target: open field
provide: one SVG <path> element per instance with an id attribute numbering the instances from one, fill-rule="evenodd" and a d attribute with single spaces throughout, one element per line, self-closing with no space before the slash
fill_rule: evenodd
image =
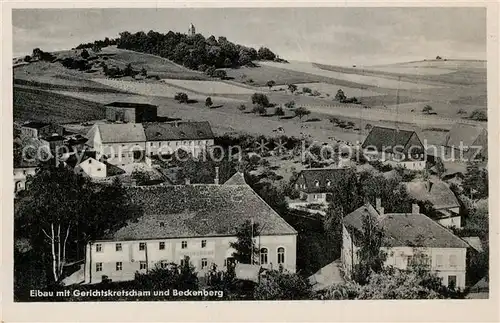
<path id="1" fill-rule="evenodd" d="M 41 90 L 27 88 L 14 86 L 13 93 L 13 113 L 14 120 L 29 120 L 48 121 L 60 123 L 79 122 L 105 118 L 105 109 L 100 103 L 93 102 L 74 98 Z"/>
<path id="2" fill-rule="evenodd" d="M 179 92 L 183 92 L 187 94 L 191 100 L 205 100 L 207 96 L 176 87 L 163 82 L 149 82 L 127 81 L 108 79 L 94 79 L 94 81 L 113 87 L 119 90 L 146 96 L 152 96 L 172 98 Z M 228 101 L 239 102 L 240 100 L 232 98 L 222 97 L 216 97 L 220 101 Z"/>
<path id="3" fill-rule="evenodd" d="M 317 66 L 315 64 L 302 62 L 291 62 L 287 64 L 271 62 L 264 62 L 260 63 L 267 66 L 278 67 L 291 70 L 340 80 L 356 83 L 361 85 L 365 85 L 382 88 L 395 89 L 399 88 L 404 89 L 423 89 L 432 88 L 433 86 L 427 84 L 417 83 L 412 83 L 403 81 L 399 82 L 396 80 L 383 77 L 367 75 L 352 74 L 331 70 L 324 69 Z"/>
<path id="4" fill-rule="evenodd" d="M 356 98 L 383 95 L 385 94 L 369 90 L 336 85 L 322 82 L 316 83 L 294 83 L 297 87 L 297 91 L 301 91 L 305 87 L 309 88 L 313 91 L 317 91 L 324 95 L 328 94 L 333 99 L 338 90 L 341 89 L 343 90 L 346 96 L 351 97 L 358 97 Z M 281 90 L 279 89 L 287 90 L 289 86 L 285 85 L 281 85 L 272 87 L 273 91 L 274 89 Z M 268 87 L 261 87 L 261 90 L 266 91 L 268 90 Z"/>
<path id="5" fill-rule="evenodd" d="M 409 66 L 393 67 L 389 66 L 387 67 L 363 67 L 363 70 L 373 71 L 377 71 L 391 73 L 399 74 L 422 75 L 438 75 L 450 73 L 457 71 L 453 69 L 438 68 L 413 66 Z"/>
<path id="6" fill-rule="evenodd" d="M 168 79 L 162 79 L 166 83 L 175 86 L 175 87 L 187 89 L 196 92 L 201 92 L 208 95 L 227 94 L 251 94 L 255 93 L 255 90 L 252 90 L 246 87 L 239 86 L 219 81 L 202 81 L 190 80 Z"/>

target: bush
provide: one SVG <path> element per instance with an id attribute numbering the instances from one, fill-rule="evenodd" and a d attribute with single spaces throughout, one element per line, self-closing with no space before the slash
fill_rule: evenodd
<path id="1" fill-rule="evenodd" d="M 477 109 L 472 112 L 470 116 L 470 119 L 478 121 L 487 121 L 487 113 L 485 110 Z"/>
<path id="2" fill-rule="evenodd" d="M 290 101 L 290 102 L 285 103 L 285 107 L 289 109 L 294 109 L 295 107 L 295 103 L 294 101 Z"/>
<path id="3" fill-rule="evenodd" d="M 303 93 L 312 93 L 312 90 L 311 89 L 307 87 L 303 87 L 302 90 Z"/>
<path id="4" fill-rule="evenodd" d="M 252 110 L 253 113 L 259 113 L 261 115 L 265 115 L 267 113 L 267 109 L 263 106 L 259 104 L 260 105 L 255 105 Z"/>
<path id="5" fill-rule="evenodd" d="M 178 92 L 173 98 L 181 103 L 188 103 L 189 99 L 187 94 L 182 92 Z"/>
<path id="6" fill-rule="evenodd" d="M 25 61 L 23 62 L 30 62 L 31 60 L 31 56 L 30 55 L 26 55 L 23 60 Z"/>
<path id="7" fill-rule="evenodd" d="M 215 77 L 222 79 L 228 78 L 227 77 L 227 72 L 224 70 L 215 70 L 215 71 L 212 76 Z"/>
<path id="8" fill-rule="evenodd" d="M 209 97 L 207 97 L 205 101 L 205 106 L 210 107 L 213 105 L 212 99 Z"/>
<path id="9" fill-rule="evenodd" d="M 260 105 L 264 107 L 268 107 L 270 105 L 268 97 L 264 94 L 260 93 L 254 93 L 251 98 L 252 99 L 252 103 L 255 104 Z"/>
<path id="10" fill-rule="evenodd" d="M 246 106 L 243 104 L 242 104 L 237 108 L 241 111 L 245 111 L 246 110 Z"/>
<path id="11" fill-rule="evenodd" d="M 206 75 L 213 76 L 216 70 L 217 69 L 213 66 L 209 66 L 211 67 L 206 68 L 204 72 L 205 72 Z"/>
<path id="12" fill-rule="evenodd" d="M 277 107 L 275 108 L 275 112 L 274 114 L 278 116 L 282 116 L 286 114 L 285 113 L 282 107 Z"/>
<path id="13" fill-rule="evenodd" d="M 87 59 L 91 56 L 90 55 L 86 49 L 83 49 L 81 53 L 81 57 L 85 59 Z"/>
<path id="14" fill-rule="evenodd" d="M 312 96 L 320 96 L 321 94 L 319 91 L 315 90 L 314 90 L 312 94 L 314 95 Z"/>

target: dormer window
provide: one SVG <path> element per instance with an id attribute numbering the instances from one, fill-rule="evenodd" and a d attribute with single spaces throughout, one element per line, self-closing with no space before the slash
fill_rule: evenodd
<path id="1" fill-rule="evenodd" d="M 319 187 L 320 186 L 319 181 L 316 180 L 314 183 L 315 187 Z"/>
<path id="2" fill-rule="evenodd" d="M 326 185 L 328 187 L 332 186 L 331 185 L 331 181 L 329 180 L 327 180 Z"/>

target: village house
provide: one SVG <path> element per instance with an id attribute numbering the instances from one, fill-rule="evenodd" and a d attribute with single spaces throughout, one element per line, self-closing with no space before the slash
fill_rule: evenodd
<path id="1" fill-rule="evenodd" d="M 64 128 L 61 126 L 56 124 L 36 121 L 28 122 L 21 125 L 19 129 L 21 134 L 21 138 L 32 138 L 37 139 L 39 138 L 50 137 L 54 135 L 62 136 L 64 133 Z"/>
<path id="2" fill-rule="evenodd" d="M 392 166 L 400 166 L 412 170 L 424 170 L 426 166 L 425 149 L 423 145 L 415 131 L 407 130 L 401 130 L 398 128 L 391 128 L 374 126 L 366 138 L 362 145 L 363 151 L 366 157 L 370 160 L 379 160 Z"/>
<path id="3" fill-rule="evenodd" d="M 157 121 L 157 106 L 149 104 L 142 103 L 120 102 L 113 102 L 106 105 L 106 118 L 108 121 L 115 122 L 135 123 L 152 122 Z"/>
<path id="4" fill-rule="evenodd" d="M 132 221 L 108 237 L 88 243 L 87 247 L 84 274 L 86 283 L 97 283 L 105 279 L 116 281 L 133 280 L 136 272 L 144 273 L 156 266 L 165 266 L 169 263 L 183 264 L 187 257 L 201 277 L 215 264 L 219 270 L 225 270 L 228 264 L 236 262 L 233 257 L 234 249 L 230 247 L 230 242 L 236 241 L 236 229 L 247 220 L 260 224 L 260 232 L 255 238 L 256 247 L 260 250 L 258 259 L 260 267 L 277 269 L 281 267 L 292 272 L 296 271 L 296 252 L 297 232 L 267 204 L 247 184 L 230 184 L 235 182 L 240 183 L 244 179 L 232 178 L 228 185 L 206 184 L 133 187 L 128 188 L 133 202 L 140 204 L 143 213 L 136 222 Z M 232 177 L 243 177 L 242 173 L 237 173 Z"/>
<path id="5" fill-rule="evenodd" d="M 95 150 L 97 159 L 104 158 L 111 164 L 118 166 L 123 166 L 137 162 L 145 162 L 151 164 L 151 156 L 162 155 L 169 155 L 181 149 L 195 156 L 197 156 L 208 148 L 214 144 L 214 135 L 208 122 L 168 122 L 166 123 L 151 123 L 103 124 L 97 124 L 92 127 L 87 136 L 89 139 L 87 144 Z"/>
<path id="6" fill-rule="evenodd" d="M 417 205 L 413 205 L 412 213 L 404 214 L 385 214 L 379 198 L 375 209 L 370 203 L 363 205 L 343 218 L 343 235 L 341 257 L 344 270 L 347 277 L 351 277 L 358 262 L 358 251 L 362 245 L 361 236 L 363 229 L 363 218 L 367 216 L 373 217 L 384 232 L 382 249 L 386 254 L 385 266 L 391 266 L 403 270 L 407 269 L 414 265 L 424 266 L 441 278 L 443 285 L 451 287 L 464 288 L 466 283 L 466 256 L 468 244 L 441 225 L 421 213 Z"/>
<path id="7" fill-rule="evenodd" d="M 155 123 L 143 123 L 146 140 L 146 156 L 164 155 L 168 155 L 173 153 L 180 149 L 190 153 L 194 156 L 198 156 L 209 147 L 214 145 L 214 135 L 210 126 L 209 122 L 188 122 L 177 122 Z"/>
<path id="8" fill-rule="evenodd" d="M 430 202 L 433 208 L 436 212 L 431 217 L 441 224 L 446 227 L 452 227 L 461 228 L 460 204 L 454 193 L 445 182 L 437 180 L 430 180 L 426 181 L 413 181 L 404 183 L 410 196 L 415 199 L 422 202 Z"/>
<path id="9" fill-rule="evenodd" d="M 294 185 L 295 189 L 299 191 L 301 200 L 308 203 L 312 203 L 327 204 L 333 183 L 337 179 L 339 174 L 345 172 L 346 168 L 312 168 L 310 169 L 305 169 L 301 171 Z"/>
<path id="10" fill-rule="evenodd" d="M 96 153 L 96 160 L 104 159 L 110 164 L 118 166 L 123 166 L 137 162 L 144 161 L 146 138 L 142 124 L 128 123 L 126 124 L 97 124 L 92 127 L 87 135 L 88 140 L 87 145 L 93 148 Z"/>
<path id="11" fill-rule="evenodd" d="M 107 167 L 106 163 L 96 159 L 96 152 L 86 151 L 78 154 L 73 153 L 65 160 L 65 164 L 73 169 L 75 173 L 94 179 L 101 179 L 106 178 L 107 174 Z"/>
<path id="12" fill-rule="evenodd" d="M 453 160 L 465 162 L 474 160 L 475 161 L 483 161 L 488 159 L 488 134 L 486 129 L 479 125 L 475 125 L 460 123 L 455 123 L 448 133 L 443 143 L 447 158 L 453 158 Z"/>
<path id="13" fill-rule="evenodd" d="M 14 193 L 17 193 L 21 191 L 26 189 L 27 176 L 35 176 L 37 168 L 37 163 L 24 160 L 21 158 L 14 158 L 14 168 L 13 172 L 14 186 Z"/>

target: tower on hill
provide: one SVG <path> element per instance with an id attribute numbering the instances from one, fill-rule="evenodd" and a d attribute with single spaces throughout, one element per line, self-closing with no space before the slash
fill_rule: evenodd
<path id="1" fill-rule="evenodd" d="M 188 36 L 194 36 L 196 34 L 196 30 L 194 25 L 191 23 L 188 30 Z"/>

